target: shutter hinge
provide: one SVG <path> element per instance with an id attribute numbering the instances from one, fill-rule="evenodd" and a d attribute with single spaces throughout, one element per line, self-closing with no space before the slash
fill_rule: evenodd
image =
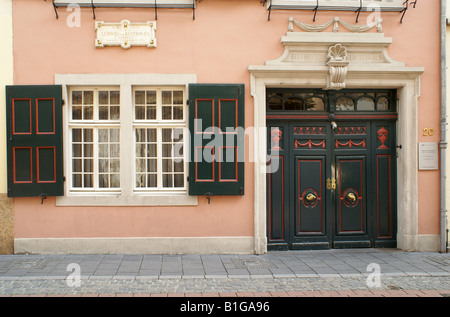
<path id="1" fill-rule="evenodd" d="M 240 187 L 240 195 L 243 196 L 244 194 L 244 188 L 242 187 Z"/>
<path id="2" fill-rule="evenodd" d="M 41 199 L 41 204 L 43 204 L 44 199 L 48 198 L 46 197 L 48 196 L 44 193 L 43 193 L 40 195 Z"/>
<path id="3" fill-rule="evenodd" d="M 62 100 L 62 104 L 64 107 L 65 104 L 65 100 L 63 98 Z"/>

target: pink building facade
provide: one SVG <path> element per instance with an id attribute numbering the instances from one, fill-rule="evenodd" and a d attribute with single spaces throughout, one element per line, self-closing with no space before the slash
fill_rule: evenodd
<path id="1" fill-rule="evenodd" d="M 436 161 L 440 119 L 439 1 L 418 2 L 390 1 L 374 4 L 370 1 L 336 1 L 314 9 L 316 1 L 258 1 L 251 0 L 159 1 L 156 9 L 143 1 L 102 1 L 54 1 L 17 0 L 13 2 L 14 85 L 9 88 L 8 196 L 14 197 L 14 253 L 264 253 L 269 250 L 345 248 L 350 247 L 393 247 L 413 251 L 435 251 L 439 249 L 440 221 L 440 171 Z"/>

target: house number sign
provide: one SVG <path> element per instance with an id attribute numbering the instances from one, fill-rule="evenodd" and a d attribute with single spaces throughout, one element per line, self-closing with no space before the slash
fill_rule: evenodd
<path id="1" fill-rule="evenodd" d="M 120 46 L 126 50 L 132 46 L 143 46 L 151 48 L 156 46 L 155 29 L 156 31 L 156 22 L 152 21 L 133 23 L 127 20 L 123 20 L 119 23 L 98 21 L 95 23 L 96 37 L 94 46 L 100 48 L 108 46 Z"/>

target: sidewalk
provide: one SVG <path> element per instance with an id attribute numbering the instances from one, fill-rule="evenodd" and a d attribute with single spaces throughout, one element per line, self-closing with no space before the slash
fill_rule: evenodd
<path id="1" fill-rule="evenodd" d="M 111 255 L 107 254 L 83 255 L 0 255 L 0 296 L 98 296 L 199 297 L 235 297 L 342 296 L 363 296 L 390 297 L 394 296 L 435 297 L 450 297 L 450 253 L 445 254 L 430 252 L 405 252 L 394 249 L 356 249 L 336 250 L 270 252 L 264 255 Z M 377 272 L 381 273 L 378 280 Z"/>

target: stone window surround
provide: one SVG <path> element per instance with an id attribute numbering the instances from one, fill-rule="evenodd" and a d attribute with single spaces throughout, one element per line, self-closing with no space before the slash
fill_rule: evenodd
<path id="1" fill-rule="evenodd" d="M 109 193 L 74 193 L 70 192 L 70 186 L 65 186 L 65 195 L 56 198 L 56 206 L 193 206 L 198 205 L 198 200 L 197 196 L 190 196 L 186 193 L 143 193 L 135 192 L 131 180 L 125 181 L 121 180 L 122 187 L 120 193 L 113 194 Z M 120 87 L 121 100 L 129 100 L 130 106 L 132 102 L 133 86 L 172 86 L 176 85 L 185 87 L 186 94 L 188 94 L 188 84 L 197 82 L 197 74 L 55 74 L 55 85 L 63 85 L 63 99 L 68 100 L 68 92 L 69 87 L 78 86 L 116 86 Z M 121 171 L 127 170 L 132 171 L 134 166 L 132 161 L 127 158 L 127 151 L 123 150 L 121 154 Z M 68 108 L 67 105 L 63 107 L 63 140 L 68 140 Z M 64 167 L 65 175 L 69 175 L 67 160 L 71 158 L 67 144 L 64 148 Z M 126 121 L 131 124 L 133 120 L 133 111 L 121 111 L 121 121 Z M 121 140 L 133 140 L 132 129 L 121 129 Z M 132 177 L 132 173 L 121 173 L 121 177 Z"/>

